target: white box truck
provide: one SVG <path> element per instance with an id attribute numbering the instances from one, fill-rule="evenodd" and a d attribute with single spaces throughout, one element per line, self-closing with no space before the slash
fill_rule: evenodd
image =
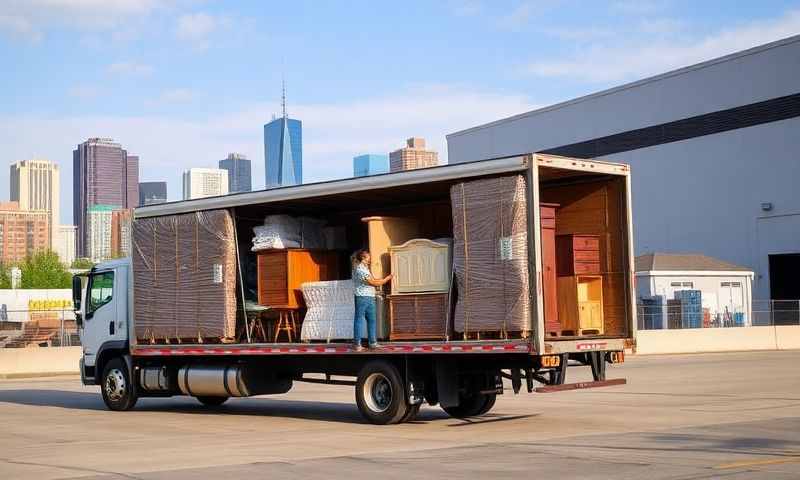
<path id="1" fill-rule="evenodd" d="M 633 345 L 635 329 L 630 171 L 627 165 L 536 154 L 287 187 L 143 207 L 134 211 L 133 230 L 151 221 L 200 212 L 227 212 L 234 221 L 235 267 L 232 275 L 213 264 L 214 282 L 221 282 L 223 277 L 235 279 L 237 332 L 227 340 L 142 333 L 144 319 L 169 322 L 172 315 L 208 316 L 216 308 L 205 299 L 166 290 L 139 273 L 154 267 L 138 257 L 135 240 L 133 258 L 101 262 L 72 284 L 83 354 L 79 367 L 84 385 L 99 385 L 106 405 L 113 410 L 131 410 L 139 397 L 195 396 L 203 405 L 219 405 L 231 397 L 286 393 L 295 381 L 354 385 L 356 402 L 365 420 L 380 425 L 412 420 L 423 402 L 440 406 L 455 418 L 482 415 L 492 408 L 506 378 L 515 391 L 548 392 L 622 384 L 625 379 L 606 379 L 606 365 L 624 361 L 624 349 Z M 256 334 L 245 290 L 254 287 L 248 277 L 256 260 L 249 247 L 253 227 L 267 215 L 288 214 L 330 219 L 347 226 L 348 250 L 365 246 L 362 218 L 381 214 L 418 219 L 422 237 L 456 236 L 454 257 L 459 257 L 459 232 L 452 232 L 456 222 L 462 227 L 470 213 L 455 222 L 451 194 L 457 186 L 476 181 L 511 176 L 522 178 L 526 264 L 521 274 L 526 288 L 522 312 L 523 326 L 513 331 L 471 331 L 454 327 L 460 300 L 495 302 L 455 281 L 448 294 L 444 337 L 388 337 L 377 348 L 362 351 L 345 338 L 307 341 Z M 553 249 L 542 236 L 545 228 L 554 229 L 556 236 L 589 235 L 599 242 L 591 264 L 574 266 L 596 271 L 588 288 L 574 272 L 558 272 L 558 295 L 554 294 Z M 180 276 L 185 269 L 176 245 L 174 259 L 164 255 L 152 261 Z M 594 382 L 566 383 L 568 368 L 591 368 Z M 491 246 L 502 259 L 512 255 L 509 238 L 495 238 Z M 492 313 L 484 311 L 471 324 L 492 324 Z M 556 217 L 543 219 L 539 204 L 556 208 Z M 567 326 L 591 314 L 591 328 Z M 200 270 L 206 266 L 200 249 L 192 260 Z M 552 313 L 563 321 L 544 318 Z M 349 279 L 348 270 L 337 279 Z"/>

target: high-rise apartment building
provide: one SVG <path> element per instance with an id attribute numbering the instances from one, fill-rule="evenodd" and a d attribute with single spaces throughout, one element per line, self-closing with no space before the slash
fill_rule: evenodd
<path id="1" fill-rule="evenodd" d="M 247 192 L 252 191 L 251 176 L 251 162 L 245 155 L 237 153 L 229 153 L 226 159 L 219 161 L 219 168 L 228 171 L 228 193 Z"/>
<path id="2" fill-rule="evenodd" d="M 285 88 L 284 88 L 282 100 L 282 116 L 264 125 L 265 173 L 265 188 L 273 188 L 277 187 L 302 184 L 302 122 L 288 117 L 286 109 Z"/>
<path id="3" fill-rule="evenodd" d="M 119 144 L 108 138 L 90 138 L 73 150 L 73 210 L 74 222 L 77 228 L 77 255 L 83 257 L 89 256 L 87 218 L 89 208 L 95 205 L 113 205 L 119 208 L 133 208 L 138 205 L 138 170 L 139 160 L 138 156 L 130 155 Z"/>
<path id="4" fill-rule="evenodd" d="M 183 199 L 185 200 L 208 197 L 224 195 L 228 194 L 228 172 L 222 169 L 204 168 L 191 168 L 183 173 Z"/>
<path id="5" fill-rule="evenodd" d="M 60 178 L 58 165 L 48 160 L 40 159 L 33 159 L 16 162 L 10 166 L 10 200 L 18 202 L 20 210 L 31 211 L 46 211 L 49 215 L 48 225 L 49 231 L 48 247 L 53 248 L 58 239 L 58 227 L 60 223 Z"/>
<path id="6" fill-rule="evenodd" d="M 132 213 L 131 209 L 114 210 L 111 215 L 111 254 L 112 258 L 126 257 L 131 255 L 131 239 Z"/>
<path id="7" fill-rule="evenodd" d="M 37 251 L 47 249 L 50 244 L 49 213 L 43 210 L 35 211 L 20 209 L 18 201 L 0 203 L 0 263 L 11 264 L 20 262 Z"/>
<path id="8" fill-rule="evenodd" d="M 113 212 L 121 207 L 110 205 L 94 204 L 87 209 L 86 221 L 87 237 L 86 256 L 94 262 L 100 262 L 112 258 L 113 254 L 111 241 L 112 235 L 112 220 Z"/>
<path id="9" fill-rule="evenodd" d="M 412 137 L 407 140 L 407 146 L 390 153 L 390 168 L 391 172 L 395 172 L 414 169 L 432 167 L 438 165 L 438 153 L 434 151 L 425 150 L 426 145 L 424 138 Z"/>
<path id="10" fill-rule="evenodd" d="M 163 203 L 167 201 L 167 183 L 162 181 L 155 181 L 151 182 L 139 182 L 139 201 L 138 206 L 145 206 Z"/>
<path id="11" fill-rule="evenodd" d="M 386 173 L 389 171 L 389 159 L 387 155 L 369 154 L 360 155 L 353 158 L 353 176 L 358 177 Z"/>
<path id="12" fill-rule="evenodd" d="M 76 227 L 72 225 L 59 225 L 56 243 L 51 247 L 58 255 L 62 263 L 69 265 L 76 259 Z"/>

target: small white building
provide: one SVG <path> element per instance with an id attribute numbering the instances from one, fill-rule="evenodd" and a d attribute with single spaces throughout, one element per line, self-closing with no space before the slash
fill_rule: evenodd
<path id="1" fill-rule="evenodd" d="M 749 326 L 754 324 L 752 306 L 752 285 L 754 272 L 750 269 L 707 256 L 695 254 L 648 253 L 635 258 L 636 295 L 639 306 L 639 329 L 670 329 L 666 301 L 676 299 L 675 292 L 686 290 L 697 290 L 701 292 L 703 323 L 704 327 Z"/>

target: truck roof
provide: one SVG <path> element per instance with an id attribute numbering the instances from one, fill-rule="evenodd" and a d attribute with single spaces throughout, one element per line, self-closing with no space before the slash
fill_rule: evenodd
<path id="1" fill-rule="evenodd" d="M 324 196 L 337 194 L 452 180 L 463 178 L 502 174 L 524 170 L 535 157 L 541 166 L 585 172 L 628 175 L 628 166 L 623 164 L 538 154 L 533 154 L 470 162 L 367 176 L 326 181 L 211 197 L 171 202 L 136 208 L 134 212 L 134 218 L 142 218 L 194 212 Z"/>

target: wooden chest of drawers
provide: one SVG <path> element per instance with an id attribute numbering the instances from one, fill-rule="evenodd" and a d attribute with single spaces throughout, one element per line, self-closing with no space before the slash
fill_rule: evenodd
<path id="1" fill-rule="evenodd" d="M 389 340 L 434 339 L 444 339 L 447 334 L 447 314 L 448 298 L 446 293 L 438 294 L 420 294 L 392 295 L 388 296 L 389 306 L 390 333 Z"/>
<path id="2" fill-rule="evenodd" d="M 258 303 L 267 306 L 293 308 L 305 307 L 305 305 L 300 287 L 302 283 L 325 280 L 336 280 L 339 276 L 339 256 L 337 252 L 321 250 L 293 249 L 276 249 L 257 252 Z"/>
<path id="3" fill-rule="evenodd" d="M 600 258 L 600 238 L 596 235 L 585 235 L 570 234 L 556 236 L 556 249 L 557 271 L 557 276 L 588 275 L 597 275 L 601 274 Z"/>

